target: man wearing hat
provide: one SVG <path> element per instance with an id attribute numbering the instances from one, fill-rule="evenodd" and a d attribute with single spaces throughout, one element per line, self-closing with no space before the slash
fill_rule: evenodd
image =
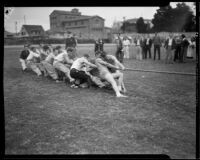
<path id="1" fill-rule="evenodd" d="M 26 60 L 30 52 L 29 51 L 30 45 L 28 44 L 26 44 L 25 43 L 24 48 L 21 52 L 19 59 L 20 63 L 21 63 L 22 71 L 26 71 L 27 67 L 27 64 Z"/>

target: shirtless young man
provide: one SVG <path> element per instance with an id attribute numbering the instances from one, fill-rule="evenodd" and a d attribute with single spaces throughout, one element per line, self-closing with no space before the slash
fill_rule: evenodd
<path id="1" fill-rule="evenodd" d="M 124 92 L 125 93 L 127 91 L 125 87 L 123 78 L 123 76 L 124 78 L 123 73 L 116 69 L 108 67 L 108 69 L 111 73 L 113 77 L 113 78 L 117 80 L 117 84 L 120 91 L 120 92 Z M 118 68 L 123 70 L 125 69 L 124 65 L 119 62 L 115 56 L 111 55 L 109 55 L 105 52 L 101 52 L 100 55 L 101 55 L 101 59 L 106 62 L 113 65 Z"/>
<path id="2" fill-rule="evenodd" d="M 109 63 L 105 61 L 104 60 L 105 57 L 109 55 L 106 55 L 106 52 L 101 52 L 101 54 L 98 54 L 96 55 L 97 59 L 95 61 L 96 66 L 97 66 L 100 73 L 100 77 L 105 80 L 109 82 L 112 86 L 112 88 L 113 88 L 115 92 L 117 97 L 128 97 L 120 93 L 121 86 L 120 88 L 121 84 L 122 86 L 123 77 L 121 73 L 119 72 L 114 73 L 110 73 L 109 69 L 108 68 L 108 67 L 114 69 L 119 70 L 117 69 L 121 69 L 124 70 L 124 66 L 117 66 L 116 68 L 116 66 Z M 114 78 L 119 78 L 118 82 L 118 86 Z"/>

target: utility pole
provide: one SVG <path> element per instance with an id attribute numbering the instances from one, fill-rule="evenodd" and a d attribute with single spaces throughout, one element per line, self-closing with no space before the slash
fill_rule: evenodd
<path id="1" fill-rule="evenodd" d="M 125 17 L 123 17 L 124 27 L 124 34 L 126 30 L 125 20 Z"/>
<path id="2" fill-rule="evenodd" d="M 17 36 L 17 20 L 15 23 L 15 28 L 16 34 Z"/>
<path id="3" fill-rule="evenodd" d="M 24 14 L 24 24 L 26 24 L 26 18 Z"/>

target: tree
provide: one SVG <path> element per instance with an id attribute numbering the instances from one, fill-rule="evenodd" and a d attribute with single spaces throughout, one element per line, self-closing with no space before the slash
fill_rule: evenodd
<path id="1" fill-rule="evenodd" d="M 136 22 L 136 26 L 138 33 L 146 33 L 147 31 L 147 24 L 144 23 L 144 20 L 141 16 Z"/>
<path id="2" fill-rule="evenodd" d="M 131 24 L 129 22 L 125 21 L 125 23 L 124 21 L 120 29 L 124 32 L 131 32 L 130 28 Z"/>
<path id="3" fill-rule="evenodd" d="M 176 8 L 172 8 L 170 5 L 165 7 L 161 7 L 158 9 L 156 14 L 155 14 L 153 19 L 152 22 L 154 25 L 153 30 L 158 32 L 163 31 L 175 32 L 186 31 L 194 31 L 195 29 L 195 16 L 194 16 L 192 11 L 189 6 L 188 6 L 184 3 L 178 3 L 176 6 Z"/>

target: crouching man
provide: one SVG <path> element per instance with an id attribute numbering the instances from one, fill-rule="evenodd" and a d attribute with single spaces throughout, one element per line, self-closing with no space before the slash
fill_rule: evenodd
<path id="1" fill-rule="evenodd" d="M 53 64 L 54 68 L 64 73 L 67 78 L 68 78 L 71 84 L 74 80 L 75 79 L 71 77 L 70 74 L 70 66 L 71 66 L 73 62 L 72 58 L 71 60 L 70 58 L 73 53 L 73 48 L 67 48 L 67 53 L 64 49 L 63 51 L 59 45 L 57 48 L 57 49 L 59 53 L 54 59 L 54 60 Z"/>
<path id="2" fill-rule="evenodd" d="M 40 70 L 37 65 L 36 58 L 37 60 L 40 56 L 37 52 L 36 48 L 34 47 L 32 47 L 30 51 L 29 49 L 29 54 L 26 60 L 27 60 L 27 65 L 31 70 L 37 74 L 37 76 L 41 76 L 42 74 Z"/>
<path id="3" fill-rule="evenodd" d="M 120 72 L 115 72 L 111 73 L 108 68 L 117 70 L 121 69 L 123 70 L 125 69 L 123 65 L 120 65 L 117 63 L 114 65 L 110 63 L 107 62 L 111 60 L 117 62 L 114 58 L 109 58 L 113 56 L 109 55 L 107 55 L 106 52 L 102 52 L 99 54 L 97 54 L 97 58 L 95 62 L 96 66 L 97 66 L 100 73 L 101 80 L 102 79 L 103 79 L 109 82 L 112 86 L 115 92 L 117 97 L 128 97 L 120 93 L 122 90 L 123 88 L 123 91 L 127 91 L 126 90 L 123 83 L 123 74 Z M 118 80 L 118 84 L 115 80 L 116 77 Z"/>
<path id="4" fill-rule="evenodd" d="M 21 62 L 22 71 L 25 71 L 27 68 L 27 64 L 26 60 L 30 52 L 29 53 L 29 49 L 30 45 L 24 45 L 24 48 L 21 53 L 19 58 L 20 64 Z"/>
<path id="5" fill-rule="evenodd" d="M 82 85 L 80 84 L 86 83 L 90 86 L 87 87 L 90 87 L 92 82 L 91 77 L 91 76 L 88 72 L 83 69 L 84 68 L 87 66 L 94 68 L 97 68 L 97 66 L 93 64 L 88 61 L 89 60 L 89 56 L 88 54 L 84 54 L 84 56 L 80 58 L 77 58 L 73 63 L 70 70 L 70 76 L 76 80 L 79 80 L 79 84 L 74 83 L 71 87 L 77 88 L 77 87 Z"/>
<path id="6" fill-rule="evenodd" d="M 58 51 L 57 48 L 54 48 L 52 53 L 50 50 L 50 52 L 47 57 L 46 57 L 44 61 L 41 62 L 45 68 L 48 74 L 51 78 L 57 82 L 59 82 L 57 73 L 54 67 L 53 66 L 54 58 L 58 55 Z"/>

